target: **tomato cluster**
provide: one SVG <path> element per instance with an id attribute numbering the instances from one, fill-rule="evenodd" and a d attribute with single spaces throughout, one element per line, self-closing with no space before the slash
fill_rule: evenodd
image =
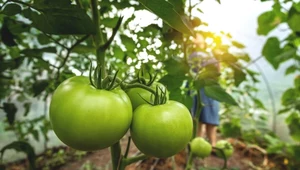
<path id="1" fill-rule="evenodd" d="M 151 105 L 144 100 L 150 100 L 151 93 L 146 90 L 138 88 L 131 89 L 125 92 L 119 87 L 112 90 L 98 89 L 92 86 L 88 77 L 76 76 L 66 80 L 58 86 L 53 95 L 50 105 L 50 120 L 54 131 L 60 140 L 67 145 L 75 149 L 89 151 L 102 149 L 110 146 L 117 142 L 130 130 L 133 141 L 138 148 L 140 150 L 147 155 L 158 157 L 170 157 L 186 147 L 192 136 L 193 125 L 192 118 L 188 109 L 182 104 L 176 101 L 168 100 L 164 103 L 157 105 Z"/>

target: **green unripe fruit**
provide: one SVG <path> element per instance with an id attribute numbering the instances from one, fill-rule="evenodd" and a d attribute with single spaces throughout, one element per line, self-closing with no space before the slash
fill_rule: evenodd
<path id="1" fill-rule="evenodd" d="M 212 148 L 211 144 L 207 142 L 204 138 L 200 137 L 197 137 L 193 139 L 190 144 L 191 151 L 193 155 L 201 158 L 204 158 L 210 155 L 212 150 Z"/>

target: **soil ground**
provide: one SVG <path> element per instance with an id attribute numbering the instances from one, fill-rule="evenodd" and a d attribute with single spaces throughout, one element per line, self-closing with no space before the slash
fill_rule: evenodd
<path id="1" fill-rule="evenodd" d="M 55 153 L 55 163 L 58 165 L 50 165 L 46 154 L 38 156 L 39 162 L 38 169 L 77 170 L 110 170 L 111 168 L 109 148 L 98 151 L 85 153 L 81 155 L 77 153 L 75 155 L 73 150 L 64 146 L 58 152 L 51 152 L 51 156 Z M 232 170 L 265 170 L 275 168 L 275 163 L 268 159 L 265 150 L 255 145 L 249 146 L 235 139 L 227 139 L 231 142 L 235 149 L 234 153 L 227 161 L 227 169 Z M 164 159 L 160 159 L 152 157 L 145 160 L 134 163 L 128 166 L 125 170 L 184 170 L 187 158 L 187 151 L 185 150 L 172 157 Z M 213 170 L 222 169 L 224 164 L 224 159 L 212 155 L 204 159 L 195 158 L 193 169 L 198 170 Z M 21 161 L 16 163 L 12 163 L 7 166 L 6 170 L 25 170 L 28 163 L 25 161 Z M 131 143 L 129 157 L 139 154 L 138 150 L 132 142 Z M 121 139 L 121 146 L 123 151 L 125 150 L 127 143 L 127 139 Z M 68 156 L 64 155 L 62 156 L 58 154 L 63 148 L 63 153 L 73 152 Z"/>

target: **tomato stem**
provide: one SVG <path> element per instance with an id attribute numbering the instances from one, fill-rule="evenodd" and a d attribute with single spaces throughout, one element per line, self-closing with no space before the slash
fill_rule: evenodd
<path id="1" fill-rule="evenodd" d="M 121 161 L 122 158 L 121 153 L 121 148 L 119 140 L 117 143 L 113 144 L 110 148 L 111 155 L 112 165 L 113 170 L 119 170 L 119 168 Z"/>
<path id="2" fill-rule="evenodd" d="M 127 158 L 129 152 L 131 141 L 131 136 L 129 136 L 128 139 L 126 149 L 124 154 L 124 158 Z"/>
<path id="3" fill-rule="evenodd" d="M 221 152 L 222 158 L 224 159 L 224 163 L 222 169 L 227 169 L 227 159 L 223 149 L 216 147 L 212 147 L 212 148 L 217 150 Z"/>
<path id="4" fill-rule="evenodd" d="M 189 154 L 187 164 L 185 170 L 191 170 L 193 166 L 193 157 L 194 159 L 192 152 L 189 152 Z"/>

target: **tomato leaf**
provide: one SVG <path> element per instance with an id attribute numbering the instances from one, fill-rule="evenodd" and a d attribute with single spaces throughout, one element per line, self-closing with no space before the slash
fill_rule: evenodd
<path id="1" fill-rule="evenodd" d="M 7 25 L 7 20 L 4 20 L 4 22 L 1 28 L 0 32 L 0 36 L 2 41 L 5 45 L 11 47 L 11 46 L 15 46 L 18 44 L 15 41 L 15 37 L 9 29 Z"/>
<path id="2" fill-rule="evenodd" d="M 45 47 L 43 48 L 29 49 L 25 49 L 22 51 L 20 53 L 28 57 L 41 57 L 44 52 L 51 53 L 56 53 L 56 47 Z"/>
<path id="3" fill-rule="evenodd" d="M 232 67 L 234 71 L 234 80 L 235 86 L 236 86 L 238 87 L 242 82 L 246 80 L 246 75 L 241 68 L 237 67 Z"/>
<path id="4" fill-rule="evenodd" d="M 39 95 L 47 88 L 49 84 L 49 80 L 40 80 L 36 81 L 32 86 L 32 89 L 34 96 L 35 97 Z"/>
<path id="5" fill-rule="evenodd" d="M 45 33 L 52 34 L 62 35 L 79 34 L 91 34 L 95 33 L 94 25 L 93 22 L 83 9 L 79 8 L 78 7 L 74 5 L 69 5 L 71 6 L 63 7 L 45 7 L 40 10 L 43 12 L 39 13 L 35 12 L 28 8 L 29 9 L 27 9 L 23 11 L 27 14 L 25 16 L 29 19 L 33 21 L 33 26 L 41 31 Z"/>
<path id="6" fill-rule="evenodd" d="M 3 103 L 3 107 L 4 111 L 6 114 L 7 119 L 10 125 L 12 125 L 14 123 L 16 112 L 17 114 L 17 108 L 14 103 Z"/>
<path id="7" fill-rule="evenodd" d="M 241 49 L 245 48 L 245 45 L 240 43 L 241 42 L 235 41 L 230 42 L 232 43 L 232 45 L 236 47 Z"/>
<path id="8" fill-rule="evenodd" d="M 297 93 L 295 89 L 294 88 L 290 88 L 288 89 L 283 93 L 281 97 L 281 101 L 282 105 L 286 106 L 290 105 L 294 103 L 297 97 Z"/>
<path id="9" fill-rule="evenodd" d="M 227 103 L 233 105 L 237 105 L 236 101 L 232 98 L 232 96 L 228 94 L 225 90 L 218 85 L 213 85 L 209 86 L 205 86 L 204 88 L 204 91 L 207 96 L 212 98 L 218 101 Z"/>
<path id="10" fill-rule="evenodd" d="M 36 156 L 34 150 L 30 144 L 26 142 L 22 141 L 15 141 L 3 147 L 0 152 L 1 154 L 1 160 L 3 160 L 3 156 L 5 151 L 9 149 L 13 149 L 17 151 L 26 153 L 27 154 L 27 158 L 29 162 L 30 166 L 30 169 L 33 170 L 35 169 L 35 160 Z"/>
<path id="11" fill-rule="evenodd" d="M 165 70 L 169 73 L 167 74 L 174 75 L 184 75 L 189 72 L 189 67 L 187 63 L 182 59 L 172 58 L 169 59 L 164 62 L 165 66 Z"/>
<path id="12" fill-rule="evenodd" d="M 289 128 L 291 137 L 295 140 L 298 141 L 300 141 L 300 128 L 299 130 L 300 124 L 300 118 L 299 113 L 295 113 L 295 112 L 291 114 L 289 114 L 291 115 L 286 118 L 286 123 L 287 123 Z"/>
<path id="13" fill-rule="evenodd" d="M 295 32 L 299 32 L 300 30 L 300 12 L 298 11 L 297 10 L 295 7 L 292 7 L 289 12 L 288 15 L 288 20 L 287 22 L 290 28 Z"/>
<path id="14" fill-rule="evenodd" d="M 153 1 L 145 0 L 139 0 L 139 2 L 143 4 L 147 9 L 151 11 L 159 17 L 166 23 L 178 31 L 187 34 L 193 34 L 192 28 L 188 26 L 189 25 L 184 22 L 186 22 L 183 17 L 178 14 L 173 5 L 165 0 L 151 0 Z"/>
<path id="15" fill-rule="evenodd" d="M 122 41 L 122 42 L 125 46 L 127 50 L 128 51 L 132 51 L 136 48 L 136 44 L 134 40 L 133 39 L 128 37 L 129 36 L 124 35 L 120 35 L 120 37 Z"/>
<path id="16" fill-rule="evenodd" d="M 62 7 L 69 6 L 71 4 L 71 0 L 34 0 L 34 5 L 39 8 L 47 7 L 51 6 Z"/>
<path id="17" fill-rule="evenodd" d="M 27 102 L 23 104 L 24 109 L 25 111 L 24 112 L 24 116 L 27 116 L 30 110 L 31 104 L 32 103 Z"/>
<path id="18" fill-rule="evenodd" d="M 266 35 L 280 24 L 284 19 L 284 17 L 285 15 L 281 13 L 276 13 L 273 9 L 272 11 L 268 11 L 261 14 L 258 18 L 258 24 L 257 33 L 260 35 Z"/>
<path id="19" fill-rule="evenodd" d="M 20 6 L 16 4 L 7 4 L 4 8 L 0 13 L 1 14 L 3 14 L 9 16 L 13 16 L 21 12 L 22 10 Z"/>
<path id="20" fill-rule="evenodd" d="M 269 63 L 276 69 L 278 68 L 280 63 L 276 59 L 275 57 L 279 55 L 282 51 L 280 47 L 280 42 L 277 37 L 270 37 L 265 44 L 263 48 L 262 53 Z"/>

